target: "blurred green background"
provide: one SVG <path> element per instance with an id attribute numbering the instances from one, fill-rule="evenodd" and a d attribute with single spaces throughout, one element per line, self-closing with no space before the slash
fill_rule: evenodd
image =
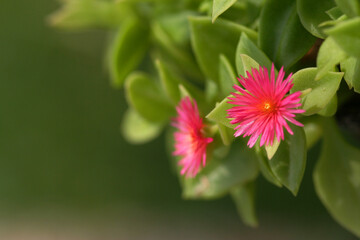
<path id="1" fill-rule="evenodd" d="M 214 201 L 185 201 L 181 199 L 181 192 L 176 176 L 172 172 L 166 155 L 163 136 L 148 144 L 136 146 L 126 143 L 119 131 L 121 117 L 126 108 L 123 91 L 111 89 L 103 60 L 107 36 L 107 32 L 97 31 L 74 33 L 54 29 L 46 24 L 46 17 L 61 5 L 54 0 L 19 1 L 3 0 L 0 5 L 0 128 L 0 239 L 186 239 L 357 239 L 334 222 L 317 198 L 313 189 L 311 172 L 318 152 L 316 148 L 311 151 L 304 179 L 298 197 L 294 198 L 286 189 L 279 189 L 259 178 L 257 189 L 257 211 L 261 225 L 256 229 L 247 228 L 241 222 L 229 197 Z"/>

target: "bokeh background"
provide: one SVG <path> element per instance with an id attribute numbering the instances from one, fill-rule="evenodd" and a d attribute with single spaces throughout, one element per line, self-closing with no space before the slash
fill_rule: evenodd
<path id="1" fill-rule="evenodd" d="M 108 37 L 105 31 L 67 32 L 51 28 L 46 22 L 46 17 L 61 5 L 53 0 L 1 0 L 0 5 L 0 204 L 0 239 L 11 240 L 47 240 L 187 239 L 334 239 L 357 239 L 335 222 L 316 197 L 312 183 L 312 171 L 318 151 L 318 146 L 311 150 L 303 183 L 297 197 L 293 197 L 287 189 L 278 189 L 260 178 L 257 185 L 257 208 L 260 224 L 255 230 L 244 226 L 237 215 L 235 207 L 229 197 L 213 201 L 186 201 L 181 199 L 181 191 L 175 175 L 171 171 L 164 146 L 164 135 L 149 144 L 137 146 L 130 145 L 122 138 L 119 128 L 121 117 L 126 108 L 123 91 L 111 89 L 104 65 L 104 53 Z"/>

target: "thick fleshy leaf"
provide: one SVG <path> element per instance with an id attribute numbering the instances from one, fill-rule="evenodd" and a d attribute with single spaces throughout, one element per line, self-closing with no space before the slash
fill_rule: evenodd
<path id="1" fill-rule="evenodd" d="M 207 77 L 215 82 L 219 82 L 219 73 L 218 69 L 219 65 L 219 57 L 222 53 L 229 61 L 233 66 L 235 62 L 235 57 L 234 55 L 240 34 L 244 32 L 256 40 L 257 35 L 254 31 L 241 25 L 236 24 L 232 22 L 220 19 L 213 23 L 212 23 L 210 18 L 206 17 L 190 17 L 191 35 L 191 42 L 195 55 L 200 67 Z"/>
<path id="2" fill-rule="evenodd" d="M 297 11 L 302 24 L 310 33 L 317 37 L 321 38 L 325 38 L 326 36 L 323 31 L 323 28 L 318 26 L 323 22 L 327 21 L 332 19 L 325 12 L 329 10 L 336 6 L 334 1 L 330 0 L 315 0 L 317 1 L 309 0 L 297 0 Z"/>
<path id="3" fill-rule="evenodd" d="M 239 70 L 243 72 L 243 74 L 239 74 L 247 77 L 247 72 L 251 73 L 253 68 L 258 69 L 259 69 L 260 65 L 253 59 L 247 55 L 245 54 L 240 54 L 239 57 L 237 55 L 237 63 L 239 62 L 242 66 L 243 67 L 239 66 Z"/>
<path id="4" fill-rule="evenodd" d="M 224 55 L 220 55 L 220 63 L 219 70 L 220 78 L 219 76 L 220 82 L 220 87 L 222 95 L 222 97 L 228 96 L 230 93 L 234 91 L 233 85 L 237 84 L 236 75 L 231 64 Z"/>
<path id="5" fill-rule="evenodd" d="M 360 93 L 360 58 L 351 57 L 345 60 L 340 63 L 341 67 L 341 69 L 345 74 L 344 73 L 344 78 L 348 85 L 350 89 L 353 88 L 355 92 Z"/>
<path id="6" fill-rule="evenodd" d="M 315 42 L 315 38 L 310 34 L 306 30 L 301 23 L 296 10 L 296 2 L 289 0 L 267 0 L 264 6 L 260 17 L 259 30 L 259 37 L 258 39 L 260 47 L 275 64 L 279 69 L 282 65 L 286 70 L 290 67 L 303 56 L 305 55 Z"/>
<path id="7" fill-rule="evenodd" d="M 229 8 L 237 1 L 235 0 L 213 0 L 212 17 L 212 22 L 214 22 L 217 18 L 219 16 Z"/>
<path id="8" fill-rule="evenodd" d="M 155 63 L 160 76 L 161 83 L 168 98 L 172 100 L 174 104 L 177 104 L 180 100 L 180 91 L 178 86 L 183 82 L 180 77 L 179 77 L 175 74 L 173 74 L 169 68 L 163 63 L 159 60 L 158 59 Z"/>
<path id="9" fill-rule="evenodd" d="M 319 119 L 321 118 L 318 116 L 312 116 L 303 119 L 302 122 L 304 125 L 304 133 L 305 131 L 307 149 L 309 149 L 313 146 L 319 141 L 322 136 L 323 132 L 322 125 Z"/>
<path id="10" fill-rule="evenodd" d="M 360 2 L 357 0 L 335 0 L 336 3 L 343 13 L 344 12 L 347 16 L 352 17 L 360 16 Z"/>
<path id="11" fill-rule="evenodd" d="M 222 140 L 224 144 L 225 145 L 227 146 L 231 144 L 235 138 L 234 135 L 234 130 L 231 129 L 227 127 L 220 123 L 218 123 L 219 132 Z"/>
<path id="12" fill-rule="evenodd" d="M 318 112 L 319 115 L 328 117 L 332 116 L 336 113 L 337 109 L 338 101 L 337 95 L 335 94 L 330 101 L 323 109 Z"/>
<path id="13" fill-rule="evenodd" d="M 270 166 L 269 161 L 262 153 L 262 148 L 260 148 L 259 144 L 256 144 L 255 147 L 256 150 L 258 155 L 258 165 L 261 172 L 264 178 L 268 181 L 276 186 L 281 187 L 283 186 L 274 174 L 273 171 Z"/>
<path id="14" fill-rule="evenodd" d="M 321 79 L 315 80 L 317 72 L 317 68 L 307 68 L 301 70 L 297 72 L 293 75 L 293 82 L 294 86 L 291 90 L 291 92 L 301 91 L 310 89 L 311 91 L 304 96 L 301 101 L 302 103 L 302 109 L 307 110 L 303 114 L 308 116 L 316 113 L 323 109 L 331 100 L 339 87 L 343 74 L 338 72 L 329 72 L 324 75 Z"/>
<path id="15" fill-rule="evenodd" d="M 360 48 L 358 47 L 360 44 L 360 17 L 357 17 L 346 21 L 344 21 L 331 28 L 326 30 L 325 32 L 334 39 L 334 40 L 348 55 L 360 58 Z"/>
<path id="16" fill-rule="evenodd" d="M 255 211 L 255 186 L 254 182 L 252 182 L 247 184 L 234 187 L 230 192 L 233 200 L 236 206 L 238 212 L 241 218 L 245 224 L 252 227 L 257 227 L 258 223 Z"/>
<path id="17" fill-rule="evenodd" d="M 128 74 L 132 72 L 139 64 L 143 58 L 147 51 L 149 46 L 149 30 L 145 24 L 136 19 L 128 19 L 121 27 L 115 37 L 110 49 L 109 54 L 109 68 L 113 86 L 116 87 L 120 87 L 123 85 L 124 81 Z"/>
<path id="18" fill-rule="evenodd" d="M 272 62 L 269 59 L 255 44 L 247 35 L 243 33 L 240 38 L 236 51 L 236 65 L 237 71 L 239 75 L 245 76 L 246 70 L 246 66 L 251 67 L 251 65 L 255 63 L 252 61 L 242 61 L 244 60 L 242 56 L 242 55 L 246 55 L 256 62 L 260 65 L 265 67 L 269 69 L 271 69 Z M 249 60 L 248 57 L 247 60 Z"/>
<path id="19" fill-rule="evenodd" d="M 167 99 L 160 87 L 155 83 L 155 81 L 148 76 L 144 74 L 140 73 L 132 73 L 126 80 L 125 86 L 126 88 L 126 95 L 128 103 L 144 118 L 149 121 L 154 122 L 163 122 L 168 120 L 170 116 L 175 116 L 175 111 L 171 104 Z"/>
<path id="20" fill-rule="evenodd" d="M 329 17 L 334 20 L 335 20 L 339 18 L 343 15 L 343 13 L 339 7 L 334 7 L 329 10 L 325 12 L 329 15 Z"/>
<path id="21" fill-rule="evenodd" d="M 346 58 L 346 54 L 339 46 L 331 37 L 327 37 L 320 47 L 317 58 L 317 64 L 318 72 L 316 76 L 316 80 L 321 78 L 328 72 L 334 72 L 336 69 L 336 65 L 337 65 L 343 60 Z"/>
<path id="22" fill-rule="evenodd" d="M 307 152 L 306 147 L 306 143 L 304 131 L 301 127 L 291 125 L 291 128 L 294 134 L 292 135 L 286 132 L 284 141 L 281 141 L 280 145 L 277 151 L 273 157 L 269 162 L 271 168 L 274 174 L 282 184 L 286 187 L 295 195 L 296 195 L 299 189 L 305 169 Z"/>
<path id="23" fill-rule="evenodd" d="M 207 166 L 194 178 L 185 178 L 183 182 L 183 197 L 188 198 L 214 198 L 222 196 L 230 191 L 234 187 L 240 184 L 244 184 L 253 180 L 257 177 L 258 173 L 257 162 L 257 156 L 253 150 L 246 147 L 246 143 L 241 138 L 239 140 L 233 143 L 227 156 L 223 159 L 216 159 L 215 157 L 209 160 Z"/>
<path id="24" fill-rule="evenodd" d="M 315 190 L 320 199 L 332 216 L 344 227 L 359 237 L 360 237 L 360 156 L 360 150 L 350 145 L 344 141 L 333 119 L 323 119 L 324 133 L 324 141 L 320 158 L 315 166 L 314 177 Z"/>
<path id="25" fill-rule="evenodd" d="M 227 110 L 234 106 L 233 105 L 226 102 L 230 101 L 229 100 L 227 97 L 223 99 L 223 101 L 216 105 L 216 107 L 205 117 L 208 119 L 222 124 L 227 127 L 231 128 L 235 128 L 237 126 L 230 123 L 231 119 L 227 118 L 228 115 Z"/>
<path id="26" fill-rule="evenodd" d="M 265 150 L 267 154 L 268 159 L 271 160 L 272 158 L 275 154 L 280 144 L 280 142 L 275 138 L 273 145 L 265 145 Z"/>
<path id="27" fill-rule="evenodd" d="M 125 139 L 129 142 L 133 144 L 139 144 L 144 143 L 150 141 L 159 135 L 163 127 L 163 124 L 149 122 L 143 118 L 136 112 L 130 108 L 125 112 L 123 120 L 121 126 L 121 131 Z"/>

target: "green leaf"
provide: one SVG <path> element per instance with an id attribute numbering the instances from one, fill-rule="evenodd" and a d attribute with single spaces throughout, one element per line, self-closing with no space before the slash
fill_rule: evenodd
<path id="1" fill-rule="evenodd" d="M 156 60 L 155 63 L 160 76 L 161 83 L 163 87 L 168 98 L 172 100 L 174 104 L 177 104 L 180 100 L 180 95 L 179 84 L 183 82 L 180 77 L 172 73 L 172 71 L 164 64 L 159 60 Z"/>
<path id="2" fill-rule="evenodd" d="M 160 133 L 163 127 L 162 124 L 154 123 L 149 122 L 143 118 L 136 112 L 130 108 L 125 112 L 123 120 L 121 126 L 121 131 L 125 139 L 129 142 L 133 144 L 139 144 L 148 142 L 157 137 Z"/>
<path id="3" fill-rule="evenodd" d="M 194 178 L 185 178 L 183 184 L 183 196 L 186 198 L 207 198 L 205 199 L 221 197 L 229 191 L 235 186 L 249 182 L 255 179 L 258 175 L 257 162 L 257 156 L 253 150 L 248 148 L 242 138 L 238 141 L 234 142 L 231 147 L 229 154 L 223 159 L 218 159 L 214 158 L 210 159 L 206 167 Z"/>
<path id="4" fill-rule="evenodd" d="M 222 53 L 230 62 L 233 66 L 235 61 L 234 55 L 240 34 L 244 32 L 253 38 L 257 37 L 256 32 L 241 25 L 236 24 L 232 22 L 220 19 L 213 24 L 210 18 L 206 17 L 190 17 L 191 41 L 195 55 L 200 67 L 207 77 L 215 82 L 219 82 L 219 73 L 218 69 L 219 65 L 219 57 Z"/>
<path id="5" fill-rule="evenodd" d="M 110 28 L 117 27 L 126 17 L 130 17 L 133 13 L 132 9 L 129 3 L 119 2 L 115 2 L 96 0 L 65 0 L 62 8 L 56 12 L 51 15 L 48 19 L 51 25 L 57 27 L 71 30 L 75 30 L 91 28 L 97 28 L 101 27 Z"/>
<path id="6" fill-rule="evenodd" d="M 255 67 L 256 66 L 255 62 L 256 62 L 260 65 L 265 67 L 269 69 L 271 69 L 272 62 L 269 59 L 248 37 L 244 32 L 241 36 L 237 46 L 236 53 L 236 66 L 238 74 L 244 76 L 246 75 L 246 70 L 251 70 L 251 67 Z M 243 56 L 246 55 L 250 57 L 251 58 L 245 57 Z"/>
<path id="7" fill-rule="evenodd" d="M 228 96 L 230 93 L 234 91 L 233 85 L 237 84 L 236 75 L 231 65 L 231 64 L 224 55 L 220 55 L 220 63 L 219 70 L 220 78 L 219 76 L 220 82 L 220 87 L 222 95 L 222 97 Z"/>
<path id="8" fill-rule="evenodd" d="M 353 56 L 360 58 L 360 48 L 358 47 L 360 44 L 360 17 L 357 17 L 352 19 L 339 23 L 335 26 L 331 28 L 326 30 L 325 32 L 334 39 L 334 40 L 348 55 Z"/>
<path id="9" fill-rule="evenodd" d="M 170 116 L 176 115 L 174 109 L 168 101 L 158 85 L 148 76 L 144 74 L 140 73 L 132 73 L 126 80 L 126 95 L 128 103 L 144 118 L 149 121 L 154 122 L 163 122 L 168 120 Z"/>
<path id="10" fill-rule="evenodd" d="M 338 129 L 334 120 L 327 118 L 323 120 L 324 132 L 324 141 L 320 157 L 315 167 L 314 174 L 313 173 L 315 188 L 316 192 L 322 202 L 333 217 L 337 221 L 344 227 L 359 237 L 360 237 L 360 157 L 360 150 L 350 145 L 344 141 Z"/>
<path id="11" fill-rule="evenodd" d="M 112 83 L 114 87 L 120 87 L 123 85 L 124 81 L 128 74 L 132 72 L 139 64 L 145 55 L 148 49 L 149 45 L 149 30 L 146 25 L 142 22 L 136 19 L 128 19 L 121 27 L 116 35 L 112 44 L 110 48 L 109 55 L 109 67 Z"/>
<path id="12" fill-rule="evenodd" d="M 220 103 L 216 105 L 216 106 L 206 117 L 207 119 L 220 123 L 229 128 L 235 129 L 234 128 L 237 126 L 230 123 L 231 119 L 227 118 L 228 114 L 226 110 L 231 108 L 234 105 L 227 103 L 229 100 L 228 98 L 224 98 Z"/>
<path id="13" fill-rule="evenodd" d="M 346 59 L 340 63 L 342 72 L 345 72 L 344 78 L 348 85 L 350 89 L 354 87 L 354 91 L 358 93 L 360 93 L 360 58 L 357 58 L 351 57 Z"/>
<path id="14" fill-rule="evenodd" d="M 212 22 L 214 22 L 217 18 L 219 16 L 229 8 L 237 1 L 235 0 L 213 0 L 212 17 Z"/>
<path id="15" fill-rule="evenodd" d="M 328 0 L 319 0 L 315 1 L 311 0 L 297 0 L 297 11 L 302 24 L 310 33 L 317 37 L 321 38 L 325 38 L 326 36 L 323 31 L 323 28 L 318 26 L 323 22 L 327 21 L 332 19 L 325 12 L 336 6 L 335 5 L 334 1 Z"/>
<path id="16" fill-rule="evenodd" d="M 309 149 L 313 146 L 319 141 L 322 136 L 323 132 L 322 125 L 319 120 L 319 117 L 317 116 L 312 116 L 303 119 L 302 122 L 304 125 L 304 130 L 306 138 L 307 149 Z"/>
<path id="17" fill-rule="evenodd" d="M 320 47 L 317 58 L 317 64 L 318 72 L 316 76 L 316 80 L 320 79 L 321 78 L 328 72 L 334 72 L 336 69 L 336 65 L 346 58 L 346 54 L 331 37 L 327 37 Z"/>
<path id="18" fill-rule="evenodd" d="M 230 192 L 233 200 L 236 206 L 238 212 L 240 216 L 245 224 L 252 227 L 257 227 L 258 223 L 255 211 L 255 184 L 252 182 L 247 184 L 234 187 Z"/>
<path id="19" fill-rule="evenodd" d="M 265 148 L 267 155 L 268 158 L 270 161 L 275 154 L 280 144 L 280 142 L 276 139 L 278 138 L 275 138 L 273 144 L 274 145 L 265 145 Z"/>
<path id="20" fill-rule="evenodd" d="M 274 174 L 270 166 L 269 160 L 262 155 L 260 147 L 257 143 L 255 146 L 258 156 L 258 165 L 261 172 L 264 178 L 276 186 L 281 187 L 283 186 Z"/>
<path id="21" fill-rule="evenodd" d="M 360 2 L 357 0 L 335 0 L 336 3 L 343 13 L 344 12 L 347 16 L 351 17 L 355 17 L 360 15 Z"/>
<path id="22" fill-rule="evenodd" d="M 172 65 L 187 76 L 198 82 L 203 82 L 203 76 L 198 67 L 194 58 L 191 53 L 190 48 L 188 49 L 185 47 L 186 43 L 185 44 L 186 38 L 182 39 L 178 36 L 174 36 L 173 32 L 175 32 L 174 30 L 171 32 L 166 31 L 168 26 L 164 26 L 163 21 L 154 21 L 151 26 L 153 35 L 155 42 L 155 46 L 157 46 L 162 61 Z M 186 21 L 186 29 L 190 28 L 189 27 Z M 183 26 L 180 28 L 182 29 L 185 27 Z M 176 25 L 173 27 L 177 27 Z M 181 30 L 179 31 L 185 31 Z"/>
<path id="23" fill-rule="evenodd" d="M 233 141 L 235 139 L 234 134 L 234 130 L 231 129 L 227 127 L 220 123 L 218 123 L 219 132 L 224 145 L 229 146 Z"/>
<path id="24" fill-rule="evenodd" d="M 330 101 L 323 109 L 318 112 L 319 115 L 328 117 L 332 116 L 336 113 L 337 109 L 338 101 L 337 95 L 335 94 Z"/>
<path id="25" fill-rule="evenodd" d="M 301 23 L 296 11 L 296 2 L 288 0 L 267 0 L 264 6 L 260 17 L 259 30 L 259 37 L 258 39 L 260 47 L 275 64 L 278 67 L 284 66 L 285 70 L 290 67 L 303 56 L 304 56 L 313 45 L 315 41 L 315 38 L 305 30 Z"/>
<path id="26" fill-rule="evenodd" d="M 342 15 L 343 17 L 343 12 L 341 11 L 339 7 L 334 7 L 327 11 L 326 12 L 332 20 L 335 20 L 341 17 Z"/>
<path id="27" fill-rule="evenodd" d="M 282 184 L 286 187 L 295 195 L 296 195 L 299 189 L 301 183 L 305 168 L 307 151 L 306 150 L 306 143 L 304 131 L 301 127 L 291 125 L 291 128 L 295 134 L 291 135 L 286 132 L 285 135 L 285 140 L 281 142 L 279 147 L 277 151 L 273 157 L 269 162 L 271 168 L 274 174 Z"/>
<path id="28" fill-rule="evenodd" d="M 302 98 L 302 109 L 307 110 L 303 114 L 307 116 L 314 114 L 318 112 L 324 108 L 331 100 L 339 87 L 343 74 L 338 72 L 329 72 L 324 75 L 321 79 L 315 80 L 317 72 L 317 68 L 307 68 L 301 70 L 297 72 L 293 75 L 293 82 L 294 86 L 291 90 L 292 93 L 297 91 L 301 91 L 311 89 L 311 91 Z"/>

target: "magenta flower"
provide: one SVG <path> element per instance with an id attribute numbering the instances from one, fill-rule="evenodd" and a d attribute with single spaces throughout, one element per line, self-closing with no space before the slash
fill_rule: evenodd
<path id="1" fill-rule="evenodd" d="M 244 88 L 237 85 L 232 87 L 240 93 L 232 93 L 233 97 L 229 97 L 230 101 L 227 103 L 237 105 L 228 110 L 228 118 L 232 119 L 230 124 L 240 124 L 234 128 L 236 131 L 234 135 L 236 137 L 243 135 L 243 137 L 250 136 L 248 143 L 249 148 L 253 147 L 259 137 L 261 137 L 260 146 L 265 145 L 272 145 L 276 136 L 277 141 L 284 140 L 284 135 L 283 126 L 290 134 L 294 134 L 288 125 L 287 121 L 299 126 L 303 126 L 301 123 L 295 120 L 295 113 L 302 113 L 306 111 L 297 108 L 302 105 L 299 103 L 301 92 L 297 92 L 286 95 L 292 87 L 292 73 L 284 81 L 285 71 L 281 68 L 276 80 L 275 77 L 274 65 L 272 65 L 270 77 L 268 71 L 265 67 L 258 69 L 252 69 L 252 73 L 247 72 L 247 78 L 240 76 L 239 81 Z"/>
<path id="2" fill-rule="evenodd" d="M 180 102 L 176 108 L 178 115 L 173 121 L 172 125 L 177 128 L 178 131 L 174 133 L 175 143 L 175 150 L 173 153 L 173 155 L 182 157 L 178 163 L 182 168 L 181 173 L 182 175 L 186 174 L 186 177 L 195 177 L 200 170 L 201 166 L 205 166 L 206 162 L 206 149 L 208 144 L 214 140 L 212 138 L 208 138 L 204 136 L 204 126 L 203 121 L 199 114 L 199 111 L 195 100 L 191 101 L 189 97 L 184 97 Z"/>

